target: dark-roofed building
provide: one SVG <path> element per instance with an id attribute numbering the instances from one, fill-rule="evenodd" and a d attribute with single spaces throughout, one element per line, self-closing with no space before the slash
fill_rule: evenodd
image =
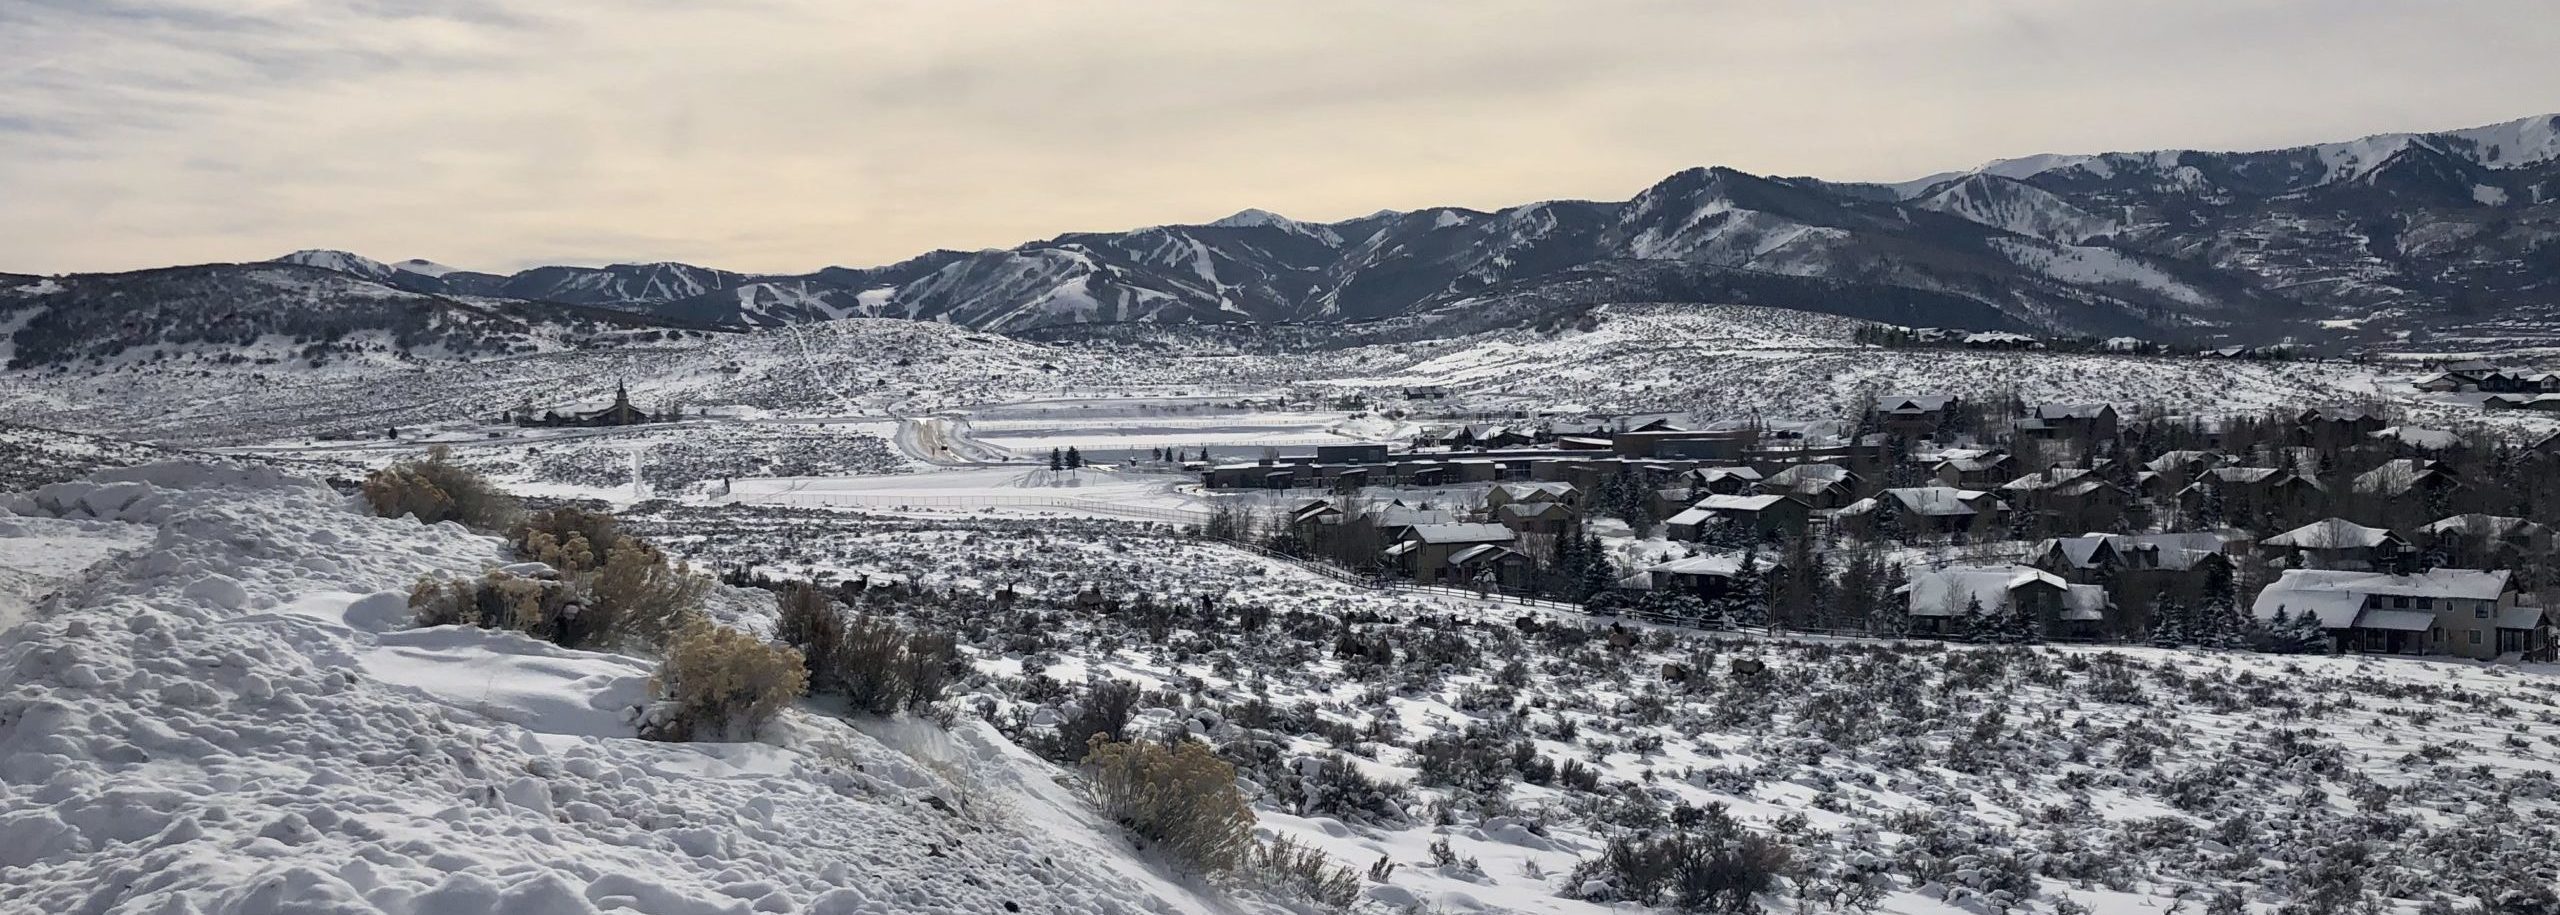
<path id="1" fill-rule="evenodd" d="M 2362 571 L 2386 571 L 2398 567 L 2414 550 L 2408 543 L 2389 530 L 2361 525 L 2338 518 L 2328 518 L 2260 540 L 2261 549 L 2295 569 Z"/>
<path id="2" fill-rule="evenodd" d="M 2108 440 L 2116 437 L 2119 424 L 2118 414 L 2113 405 L 2106 403 L 2069 403 L 2065 404 L 2040 404 L 2030 408 L 2027 415 L 2015 421 L 2015 429 L 2019 434 L 2034 438 L 2083 440 L 2087 441 Z"/>
<path id="3" fill-rule="evenodd" d="M 1465 585 L 1465 580 L 1452 580 L 1451 557 L 1463 549 L 1481 545 L 1510 546 L 1517 539 L 1514 531 L 1500 524 L 1486 523 L 1429 523 L 1402 528 L 1395 544 L 1386 550 L 1388 561 L 1419 583 Z"/>

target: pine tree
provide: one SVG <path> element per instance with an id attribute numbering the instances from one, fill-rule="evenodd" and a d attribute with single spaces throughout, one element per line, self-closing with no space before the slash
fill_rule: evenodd
<path id="1" fill-rule="evenodd" d="M 1875 596 L 1870 626 L 1882 635 L 1900 637 L 1910 634 L 1909 598 L 1903 591 L 1908 585 L 1907 574 L 1901 564 L 1885 565 Z"/>
<path id="2" fill-rule="evenodd" d="M 1583 563 L 1577 598 L 1581 601 L 1587 601 L 1595 596 L 1606 592 L 1615 584 L 1617 577 L 1614 566 L 1596 535 L 1587 535 L 1583 550 Z"/>
<path id="3" fill-rule="evenodd" d="M 1059 449 L 1053 447 L 1048 457 L 1048 470 L 1057 471 L 1064 469 L 1064 461 L 1062 453 Z"/>
<path id="4" fill-rule="evenodd" d="M 1071 446 L 1065 450 L 1064 461 L 1066 469 L 1078 469 L 1084 466 L 1084 461 L 1078 449 Z"/>
<path id="5" fill-rule="evenodd" d="M 2187 644 L 2189 640 L 2187 625 L 2187 610 L 2168 594 L 2164 593 L 2155 597 L 2152 612 L 2151 627 L 2151 642 L 2155 647 L 2172 648 Z"/>
<path id="6" fill-rule="evenodd" d="M 1962 641 L 1973 644 L 1985 644 L 1995 640 L 1994 631 L 1996 627 L 1978 596 L 1968 596 L 1959 628 L 1959 636 Z"/>
<path id="7" fill-rule="evenodd" d="M 1768 590 L 1755 553 L 1746 550 L 1742 556 L 1740 566 L 1732 580 L 1726 595 L 1728 606 L 1726 616 L 1736 628 L 1766 626 L 1768 611 Z"/>

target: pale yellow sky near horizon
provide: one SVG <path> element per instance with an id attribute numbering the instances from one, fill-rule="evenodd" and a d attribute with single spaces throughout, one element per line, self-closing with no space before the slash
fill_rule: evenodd
<path id="1" fill-rule="evenodd" d="M 1003 247 L 1062 233 L 1210 220 L 1252 206 L 1311 221 L 1444 204 L 1486 209 L 1550 198 L 1623 199 L 1670 172 L 1700 164 L 1834 179 L 1895 181 L 2029 153 L 2174 148 L 2272 148 L 2393 131 L 2459 128 L 2560 110 L 2560 4 L 2489 0 L 2452 4 L 2245 0 L 1716 3 L 1663 0 L 1371 0 L 1053 2 L 956 0 L 13 0 L 0 6 L 0 271 L 52 273 L 261 258 L 314 246 L 502 272 L 534 264 L 672 260 L 764 273 L 886 263 L 934 248 Z"/>

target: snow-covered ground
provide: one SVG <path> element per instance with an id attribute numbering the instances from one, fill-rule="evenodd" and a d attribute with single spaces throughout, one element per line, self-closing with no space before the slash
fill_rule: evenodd
<path id="1" fill-rule="evenodd" d="M 1357 867 L 1384 861 L 1397 867 L 1363 891 L 1385 909 L 1591 913 L 1633 910 L 1570 878 L 1611 836 L 1656 829 L 1713 805 L 1793 848 L 1797 888 L 1816 898 L 1873 886 L 1879 911 L 1899 914 L 2060 911 L 2065 900 L 2110 915 L 2200 910 L 2225 893 L 2247 913 L 2376 910 L 2411 912 L 2435 896 L 2528 899 L 2559 865 L 2560 743 L 2541 731 L 2560 715 L 2560 670 L 2432 660 L 2312 657 L 2130 647 L 1973 648 L 1871 641 L 1718 637 L 1455 596 L 1370 591 L 1232 547 L 1169 540 L 1148 525 L 988 519 L 867 518 L 768 508 L 660 506 L 640 523 L 700 562 L 831 580 L 902 580 L 933 593 L 1018 595 L 1013 610 L 990 609 L 985 598 L 865 600 L 864 608 L 962 634 L 980 673 L 966 701 L 1017 733 L 1036 736 L 1092 677 L 1135 683 L 1168 708 L 1151 726 L 1190 726 L 1238 762 L 1259 793 L 1262 823 Z M 1353 788 L 1311 774 L 1343 765 L 1386 787 Z M 1832 911 L 1769 897 L 1772 911 Z M 1120 608 L 1082 605 L 1086 593 L 1118 597 Z"/>
<path id="2" fill-rule="evenodd" d="M 267 470 L 155 464 L 9 498 L 3 519 L 41 540 L 148 542 L 150 549 L 108 559 L 81 587 L 44 602 L 0 646 L 0 912 L 374 912 L 425 915 L 568 913 L 1234 912 L 1251 909 L 1131 854 L 1127 841 L 986 723 L 867 722 L 857 728 L 829 715 L 795 712 L 763 743 L 669 745 L 635 739 L 628 712 L 644 696 L 650 665 L 637 658 L 560 649 L 507 632 L 408 627 L 404 588 L 422 574 L 474 574 L 501 561 L 499 542 L 453 526 L 371 518 L 329 488 Z M 0 566 L 16 576 L 52 574 L 61 555 L 3 549 Z"/>

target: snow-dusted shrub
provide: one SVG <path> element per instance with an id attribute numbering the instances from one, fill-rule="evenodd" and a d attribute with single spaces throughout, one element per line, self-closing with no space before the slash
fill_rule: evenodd
<path id="1" fill-rule="evenodd" d="M 674 638 L 653 684 L 659 699 L 645 710 L 641 737 L 670 741 L 751 737 L 805 690 L 806 674 L 798 651 L 768 643 L 736 630 L 696 620 Z"/>
<path id="2" fill-rule="evenodd" d="M 398 463 L 373 472 L 362 482 L 361 493 L 371 509 L 379 516 L 394 518 L 412 515 L 423 523 L 455 521 L 480 530 L 504 530 L 521 511 L 520 503 L 476 472 L 448 461 L 449 453 L 443 446 L 436 446 L 425 460 Z"/>
<path id="3" fill-rule="evenodd" d="M 1116 742 L 1096 739 L 1083 761 L 1098 807 L 1106 815 L 1180 864 L 1205 872 L 1224 872 L 1243 862 L 1253 843 L 1254 816 L 1237 786 L 1235 768 L 1219 758 L 1206 744 L 1188 739 L 1173 747 L 1150 741 Z"/>
<path id="4" fill-rule="evenodd" d="M 1576 868 L 1570 882 L 1582 897 L 1593 901 L 1630 901 L 1648 905 L 1670 905 L 1684 911 L 1737 913 L 1761 911 L 1754 897 L 1770 888 L 1792 868 L 1793 851 L 1776 840 L 1743 829 L 1718 805 L 1713 805 L 1693 824 L 1674 831 L 1649 835 L 1624 835 L 1611 838 L 1599 857 L 1583 861 Z"/>
<path id="5" fill-rule="evenodd" d="M 949 635 L 910 629 L 867 614 L 847 618 L 838 604 L 811 585 L 798 584 L 779 593 L 778 638 L 801 649 L 809 672 L 811 692 L 843 695 L 854 710 L 879 715 L 893 714 L 900 709 L 921 710 L 940 700 L 945 686 L 961 663 L 955 642 Z"/>
<path id="6" fill-rule="evenodd" d="M 408 603 L 418 626 L 459 625 L 510 629 L 559 640 L 561 611 L 572 602 L 570 591 L 563 583 L 523 577 L 493 570 L 479 579 L 422 579 L 412 587 Z"/>
<path id="7" fill-rule="evenodd" d="M 614 515 L 566 505 L 527 514 L 510 528 L 508 537 L 521 557 L 549 564 L 565 573 L 575 574 L 597 568 L 626 537 Z"/>
<path id="8" fill-rule="evenodd" d="M 1282 834 L 1267 842 L 1255 843 L 1248 853 L 1243 870 L 1250 879 L 1266 887 L 1304 897 L 1331 911 L 1348 911 L 1360 899 L 1361 883 L 1357 873 L 1337 864 L 1320 850 Z"/>
<path id="9" fill-rule="evenodd" d="M 1084 694 L 1072 704 L 1070 713 L 1058 724 L 1056 733 L 1046 740 L 1033 740 L 1032 745 L 1054 761 L 1071 762 L 1086 757 L 1095 740 L 1116 741 L 1126 739 L 1128 726 L 1138 707 L 1141 692 L 1136 685 L 1118 680 L 1104 678 L 1095 680 Z"/>
<path id="10" fill-rule="evenodd" d="M 625 538 L 613 546 L 600 567 L 583 577 L 587 598 L 580 619 L 581 643 L 610 647 L 665 645 L 699 617 L 702 600 L 712 582 L 680 565 L 671 565 L 665 555 L 645 542 Z"/>

